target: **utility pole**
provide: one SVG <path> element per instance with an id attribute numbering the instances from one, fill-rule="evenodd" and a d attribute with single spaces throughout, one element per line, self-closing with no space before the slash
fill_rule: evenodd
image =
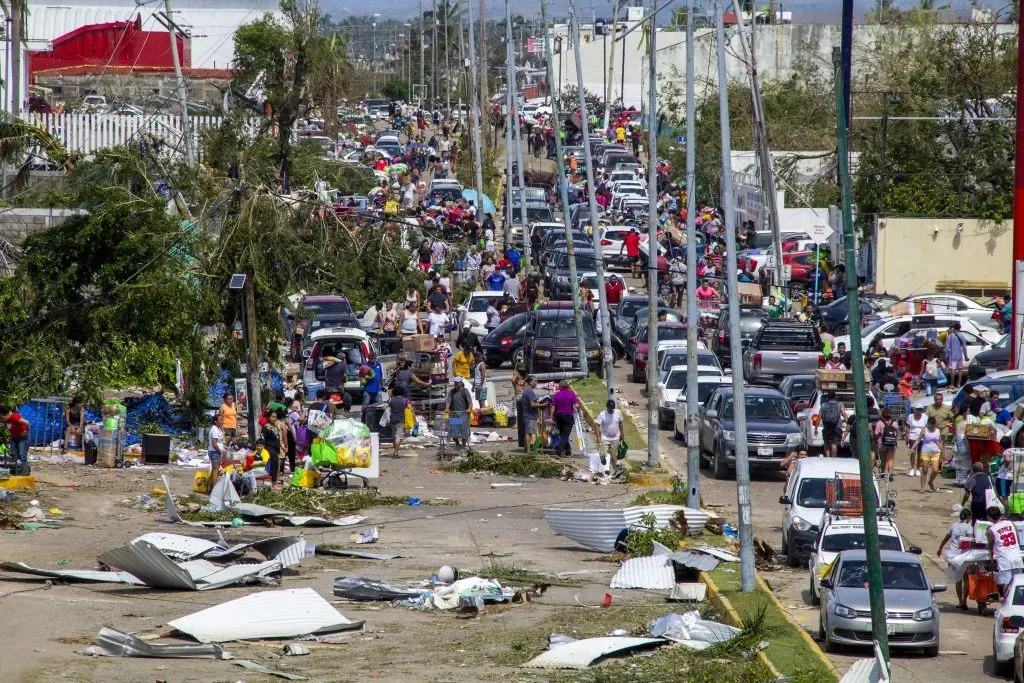
<path id="1" fill-rule="evenodd" d="M 851 334 L 850 338 L 855 407 L 859 467 L 864 510 L 864 532 L 873 638 L 881 650 L 888 669 L 889 651 L 876 512 L 878 508 L 870 458 L 870 442 L 863 349 L 860 334 Z M 844 249 L 847 264 L 846 283 L 848 298 L 850 330 L 859 330 L 861 317 L 856 269 L 853 265 L 856 261 L 852 215 L 852 204 L 847 151 L 847 117 L 843 109 L 844 96 L 841 49 L 833 49 L 833 58 L 835 71 L 838 143 L 838 162 L 842 200 L 842 218 Z"/>
<path id="2" fill-rule="evenodd" d="M 419 35 L 420 39 L 419 44 L 419 70 L 420 100 L 419 107 L 422 108 L 422 89 L 425 83 L 424 62 L 424 43 L 423 14 L 422 0 L 419 1 Z"/>
<path id="3" fill-rule="evenodd" d="M 26 0 L 11 0 L 10 6 L 11 16 L 10 26 L 11 34 L 9 38 L 10 50 L 10 70 L 11 112 L 15 117 L 20 117 L 22 110 L 21 82 L 22 58 L 22 46 L 23 24 Z"/>
<path id="4" fill-rule="evenodd" d="M 521 207 L 520 218 L 520 229 L 524 245 L 525 262 L 529 268 L 531 256 L 531 246 L 527 226 L 527 218 L 525 208 L 525 174 L 523 158 L 523 141 L 522 128 L 519 115 L 514 115 L 513 121 L 515 134 L 515 151 L 517 167 L 517 177 Z M 510 52 L 511 56 L 511 63 L 513 102 L 518 107 L 517 94 L 517 85 L 515 52 L 513 48 Z"/>
<path id="5" fill-rule="evenodd" d="M 172 58 L 177 80 L 177 94 L 179 103 L 182 134 L 184 139 L 186 156 L 189 163 L 196 161 L 194 146 L 187 106 L 187 90 L 181 67 L 177 43 L 177 23 L 172 14 L 171 0 L 164 1 L 170 36 Z"/>
<path id="6" fill-rule="evenodd" d="M 506 216 L 503 234 L 503 246 L 507 250 L 508 237 L 513 225 L 513 196 L 512 143 L 513 103 L 511 33 L 511 25 L 509 0 L 505 0 L 506 36 L 506 92 L 505 103 L 506 107 L 505 128 L 506 183 L 504 197 L 506 208 Z M 526 208 L 524 204 L 520 208 L 520 215 L 525 214 Z"/>
<path id="7" fill-rule="evenodd" d="M 775 255 L 775 267 L 773 273 L 773 283 L 780 287 L 785 285 L 783 278 L 783 265 L 779 216 L 773 171 L 764 118 L 763 102 L 760 90 L 755 54 L 742 34 L 743 23 L 739 0 L 731 0 L 737 19 L 737 25 L 740 32 L 740 42 L 750 70 L 752 109 L 757 135 L 757 145 L 762 188 L 765 206 L 768 211 L 770 228 L 772 232 Z M 722 198 L 722 205 L 734 203 L 734 198 L 731 194 Z M 751 30 L 753 35 L 756 9 L 752 17 Z M 720 88 L 727 88 L 727 82 L 722 81 Z M 735 231 L 735 226 L 727 226 L 731 230 Z"/>
<path id="8" fill-rule="evenodd" d="M 730 304 L 728 308 L 730 332 L 730 353 L 732 369 L 736 480 L 737 491 L 742 591 L 747 592 L 755 590 L 755 580 L 747 435 L 746 431 L 745 392 L 743 373 L 737 269 L 735 206 L 732 199 L 731 137 L 729 125 L 728 90 L 724 27 L 724 7 L 719 3 L 716 27 L 719 88 L 722 167 L 722 204 L 725 214 L 727 280 Z"/>
<path id="9" fill-rule="evenodd" d="M 444 61 L 445 67 L 444 80 L 446 95 L 446 108 L 450 115 L 451 107 L 451 71 L 449 53 L 449 18 L 450 7 L 449 0 L 442 0 L 444 9 Z"/>
<path id="10" fill-rule="evenodd" d="M 686 233 L 687 237 L 686 253 L 687 267 L 687 385 L 686 389 L 687 403 L 687 462 L 688 506 L 700 510 L 700 460 L 698 426 L 698 373 L 697 332 L 699 317 L 695 293 L 697 288 L 696 279 L 697 264 L 695 219 L 696 215 L 695 161 L 696 151 L 695 122 L 695 105 L 693 29 L 692 21 L 693 9 L 693 0 L 687 0 L 686 52 L 686 171 L 687 211 Z"/>
<path id="11" fill-rule="evenodd" d="M 581 62 L 579 24 L 575 24 L 574 43 L 574 52 L 581 123 L 583 138 L 583 145 L 586 168 L 586 188 L 589 204 L 593 246 L 595 254 L 595 270 L 598 283 L 599 309 L 605 380 L 608 390 L 608 399 L 614 398 L 614 387 L 615 381 L 613 373 L 614 357 L 611 344 L 611 325 L 605 285 L 600 226 L 597 222 L 598 213 L 592 154 L 590 143 L 589 119 L 586 105 Z M 575 280 L 571 286 L 577 286 Z"/>
<path id="12" fill-rule="evenodd" d="M 478 66 L 476 56 L 471 2 L 467 6 L 469 30 L 469 41 L 471 70 L 471 124 L 473 137 L 477 198 L 477 216 L 482 215 L 484 210 L 483 177 L 482 170 L 483 158 L 481 148 L 479 102 L 477 98 L 476 87 L 476 80 L 472 75 L 475 74 Z"/>
<path id="13" fill-rule="evenodd" d="M 253 279 L 251 275 L 246 278 L 242 294 L 243 298 L 242 304 L 247 351 L 247 389 L 249 393 L 248 410 L 248 431 L 250 442 L 254 443 L 257 437 L 257 421 L 262 411 L 262 401 L 257 339 Z"/>
<path id="14" fill-rule="evenodd" d="M 554 134 L 556 150 L 557 183 L 563 210 L 563 221 L 566 233 L 566 248 L 570 274 L 570 287 L 572 295 L 574 322 L 577 332 L 578 357 L 582 374 L 588 372 L 588 367 L 583 330 L 580 295 L 577 276 L 575 256 L 575 248 L 569 214 L 570 203 L 568 199 L 567 182 L 560 131 L 560 121 L 558 97 L 552 97 L 552 117 L 554 124 Z M 547 25 L 547 13 L 546 0 L 541 0 L 541 9 L 544 26 L 546 66 L 548 79 L 552 77 L 550 35 Z M 572 22 L 578 21 L 570 4 L 570 34 Z M 585 115 L 585 110 L 581 115 Z"/>
<path id="15" fill-rule="evenodd" d="M 459 58 L 462 68 L 459 69 L 460 74 L 465 74 L 467 65 L 466 63 L 464 39 L 464 31 L 462 11 L 462 6 L 460 2 L 459 9 Z M 459 102 L 459 113 L 457 117 L 460 121 L 462 116 L 463 88 L 463 84 L 468 84 L 468 80 L 462 75 L 460 75 Z"/>
<path id="16" fill-rule="evenodd" d="M 648 223 L 648 266 L 647 270 L 648 308 L 648 356 L 646 368 L 648 391 L 648 426 L 647 430 L 648 450 L 648 465 L 653 468 L 660 466 L 659 401 L 660 397 L 657 361 L 658 327 L 657 315 L 658 301 L 658 250 L 657 231 L 659 219 L 658 206 L 657 141 L 657 79 L 656 16 L 658 0 L 651 0 L 651 18 L 649 48 L 648 127 L 648 188 L 649 200 Z"/>
<path id="17" fill-rule="evenodd" d="M 1012 292 L 1011 296 L 1012 314 L 1012 322 L 1010 331 L 1011 349 L 1009 369 L 1024 367 L 1024 361 L 1021 357 L 1021 334 L 1024 327 L 1024 302 L 1019 292 L 1020 278 L 1024 277 L 1024 154 L 1018 152 L 1015 156 L 1014 176 L 1013 248 Z M 1024 68 L 1019 67 L 1024 64 L 1024 22 L 1018 17 L 1018 60 L 1017 87 L 1018 99 L 1024 91 Z M 1016 150 L 1024 150 L 1024 116 L 1018 103 L 1015 115 L 1016 119 L 1015 132 Z"/>
<path id="18" fill-rule="evenodd" d="M 432 38 L 431 51 L 432 55 L 431 92 L 431 110 L 436 109 L 437 103 L 437 50 L 436 52 L 438 20 L 437 19 L 437 0 L 432 0 Z"/>
<path id="19" fill-rule="evenodd" d="M 605 106 L 603 122 L 604 129 L 607 130 L 610 124 L 610 104 L 612 99 L 612 95 L 614 79 L 614 67 L 618 20 L 619 4 L 618 0 L 614 4 L 613 14 L 612 37 L 610 57 L 608 61 L 608 71 L 605 90 Z M 603 37 L 606 45 L 607 43 L 607 34 Z"/>
<path id="20" fill-rule="evenodd" d="M 480 43 L 479 47 L 480 53 L 479 71 L 480 85 L 480 90 L 479 94 L 481 111 L 481 117 L 486 116 L 489 122 L 491 118 L 489 106 L 490 102 L 488 82 L 489 58 L 487 52 L 487 37 L 486 14 L 485 10 L 486 0 L 480 0 Z M 488 146 L 494 142 L 494 128 L 491 124 L 486 127 L 487 133 Z"/>

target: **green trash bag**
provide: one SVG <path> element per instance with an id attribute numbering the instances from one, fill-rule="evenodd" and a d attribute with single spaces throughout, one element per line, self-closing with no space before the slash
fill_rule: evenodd
<path id="1" fill-rule="evenodd" d="M 1024 514 L 1024 493 L 1015 493 L 1010 495 L 1007 505 L 1007 512 L 1011 514 Z"/>

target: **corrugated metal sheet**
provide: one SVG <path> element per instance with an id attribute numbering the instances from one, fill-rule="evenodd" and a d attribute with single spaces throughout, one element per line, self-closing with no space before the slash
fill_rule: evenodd
<path id="1" fill-rule="evenodd" d="M 282 564 L 277 560 L 269 560 L 265 562 L 254 564 L 247 563 L 224 566 L 200 559 L 180 563 L 180 567 L 186 571 L 194 584 L 194 590 L 209 590 L 237 584 L 254 582 L 282 570 Z"/>
<path id="2" fill-rule="evenodd" d="M 676 551 L 670 556 L 672 560 L 682 565 L 698 571 L 711 571 L 715 569 L 719 563 L 718 559 L 705 554 L 690 550 Z"/>
<path id="3" fill-rule="evenodd" d="M 707 586 L 702 583 L 677 583 L 673 588 L 668 600 L 686 602 L 700 602 L 704 600 L 706 594 Z"/>
<path id="4" fill-rule="evenodd" d="M 702 530 L 707 518 L 706 513 L 675 505 L 651 505 L 604 509 L 552 508 L 544 508 L 545 518 L 549 526 L 556 532 L 573 540 L 587 548 L 600 552 L 611 552 L 614 548 L 615 539 L 622 530 L 632 525 L 639 524 L 642 516 L 646 514 L 654 514 L 658 528 L 668 526 L 670 519 L 678 512 L 684 509 L 692 533 Z"/>
<path id="5" fill-rule="evenodd" d="M 0 566 L 2 570 L 49 578 L 56 578 L 68 581 L 111 583 L 122 583 L 132 585 L 145 585 L 141 580 L 127 572 L 102 571 L 90 570 L 51 570 L 34 568 L 22 563 L 2 562 Z"/>
<path id="6" fill-rule="evenodd" d="M 653 647 L 665 644 L 666 640 L 653 638 L 619 637 L 603 637 L 578 640 L 571 643 L 559 645 L 541 654 L 522 666 L 530 668 L 559 669 L 583 669 L 598 660 L 611 655 L 637 649 Z"/>
<path id="7" fill-rule="evenodd" d="M 188 572 L 165 555 L 156 547 L 144 541 L 108 551 L 99 556 L 99 560 L 106 565 L 127 571 L 141 580 L 149 587 L 185 590 L 196 590 L 196 586 Z"/>
<path id="8" fill-rule="evenodd" d="M 281 522 L 295 526 L 307 526 L 311 527 L 326 526 L 350 526 L 358 524 L 366 520 L 366 516 L 355 515 L 351 515 L 335 519 L 329 519 L 321 517 L 301 516 L 290 516 Z"/>
<path id="9" fill-rule="evenodd" d="M 364 622 L 352 622 L 342 615 L 312 588 L 257 592 L 169 622 L 168 626 L 187 634 L 204 643 L 251 639 L 286 638 L 312 634 L 330 633 L 361 628 Z"/>
<path id="10" fill-rule="evenodd" d="M 111 628 L 103 627 L 97 637 L 95 644 L 87 649 L 86 653 L 92 655 L 162 658 L 193 658 L 216 659 L 231 659 L 231 655 L 227 653 L 217 644 L 163 644 L 146 642 L 132 635 Z"/>
<path id="11" fill-rule="evenodd" d="M 710 546 L 696 546 L 694 550 L 727 562 L 739 562 L 740 560 L 738 555 L 722 548 L 717 548 Z"/>
<path id="12" fill-rule="evenodd" d="M 283 517 L 288 517 L 290 513 L 278 510 L 273 508 L 251 503 L 239 503 L 232 506 L 231 510 L 243 517 L 261 518 L 278 516 Z"/>
<path id="13" fill-rule="evenodd" d="M 660 589 L 667 590 L 673 588 L 675 584 L 674 568 L 666 555 L 655 555 L 653 556 L 633 558 L 626 561 L 612 579 L 610 584 L 610 588 L 637 589 Z"/>
<path id="14" fill-rule="evenodd" d="M 178 559 L 191 559 L 203 556 L 214 550 L 223 550 L 218 544 L 204 539 L 181 535 L 158 532 L 144 534 L 136 538 L 132 542 L 146 542 L 156 547 L 167 556 Z"/>

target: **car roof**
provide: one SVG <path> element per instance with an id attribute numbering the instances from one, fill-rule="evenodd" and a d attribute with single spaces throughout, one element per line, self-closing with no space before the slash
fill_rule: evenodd
<path id="1" fill-rule="evenodd" d="M 679 321 L 669 320 L 663 321 L 658 321 L 658 328 L 685 328 L 686 326 L 683 322 Z"/>
<path id="2" fill-rule="evenodd" d="M 920 564 L 920 560 L 918 556 L 909 552 L 890 550 L 880 550 L 880 560 L 885 561 L 912 562 L 916 564 Z M 842 551 L 839 555 L 844 559 L 855 560 L 866 561 L 866 551 L 863 549 L 853 549 Z"/>
<path id="3" fill-rule="evenodd" d="M 302 300 L 302 304 L 313 303 L 317 303 L 348 302 L 347 296 L 339 295 L 335 295 L 305 295 Z"/>
<path id="4" fill-rule="evenodd" d="M 776 389 L 771 387 L 755 386 L 748 386 L 744 388 L 744 394 L 748 396 L 754 396 L 777 397 L 785 400 L 787 398 Z M 731 396 L 733 392 L 731 388 L 723 391 L 723 395 Z"/>
<path id="5" fill-rule="evenodd" d="M 1020 369 L 1014 370 L 1003 370 L 991 372 L 979 379 L 969 382 L 970 385 L 984 384 L 986 380 L 989 381 L 994 380 L 1017 379 L 1024 380 L 1024 370 Z"/>
<path id="6" fill-rule="evenodd" d="M 362 329 L 351 327 L 331 327 L 318 330 L 310 335 L 310 338 L 315 341 L 325 338 L 336 337 L 352 337 L 364 340 L 368 339 L 368 334 Z"/>
<path id="7" fill-rule="evenodd" d="M 854 459 L 822 458 L 807 458 L 796 461 L 797 467 L 796 471 L 801 477 L 810 478 L 819 478 L 831 476 L 837 473 L 859 473 L 859 462 Z"/>

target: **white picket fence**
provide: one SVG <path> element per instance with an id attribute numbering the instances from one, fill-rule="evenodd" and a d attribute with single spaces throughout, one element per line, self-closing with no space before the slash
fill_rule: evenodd
<path id="1" fill-rule="evenodd" d="M 106 113 L 71 113 L 49 114 L 32 113 L 24 115 L 25 120 L 41 127 L 60 140 L 67 150 L 74 153 L 93 154 L 99 150 L 119 146 L 137 144 L 141 138 L 150 135 L 167 144 L 170 149 L 177 149 L 178 153 L 184 153 L 183 135 L 180 118 L 172 115 L 125 115 Z M 197 142 L 195 149 L 199 149 L 198 139 L 201 129 L 220 126 L 221 116 L 190 116 L 193 136 Z"/>

